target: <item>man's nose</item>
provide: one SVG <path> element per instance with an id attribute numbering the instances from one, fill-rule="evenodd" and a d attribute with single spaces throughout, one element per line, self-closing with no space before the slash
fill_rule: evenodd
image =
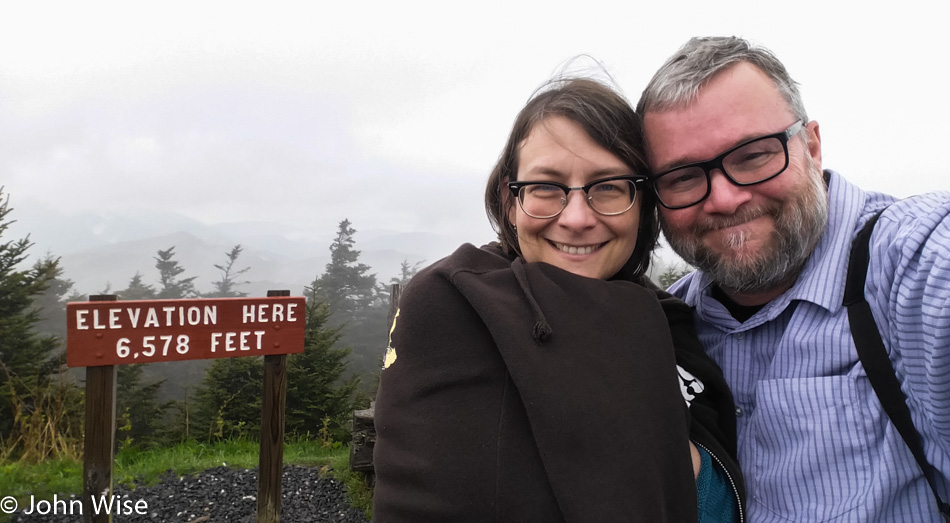
<path id="1" fill-rule="evenodd" d="M 743 204 L 751 199 L 750 188 L 736 185 L 719 169 L 713 169 L 710 173 L 709 179 L 710 187 L 710 194 L 702 204 L 704 212 L 711 214 L 721 214 L 732 215 Z"/>

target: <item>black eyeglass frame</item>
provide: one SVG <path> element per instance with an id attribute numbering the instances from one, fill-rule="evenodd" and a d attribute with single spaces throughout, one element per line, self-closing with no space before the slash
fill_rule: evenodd
<path id="1" fill-rule="evenodd" d="M 755 138 L 744 142 L 733 147 L 714 158 L 709 160 L 680 165 L 668 170 L 650 177 L 650 184 L 658 201 L 663 207 L 673 210 L 687 208 L 700 203 L 709 197 L 711 193 L 711 170 L 718 169 L 734 185 L 742 187 L 752 186 L 766 182 L 782 174 L 787 168 L 790 162 L 788 142 L 803 129 L 804 124 L 803 120 L 798 120 L 783 131 Z M 728 173 L 723 164 L 723 159 L 735 151 L 756 142 L 768 139 L 778 139 L 782 144 L 785 155 L 785 162 L 783 167 L 774 174 L 763 179 L 752 182 L 745 183 L 737 181 Z M 706 178 L 706 193 L 696 201 L 687 205 L 673 206 L 665 204 L 657 189 L 656 183 L 660 178 L 676 171 L 695 167 L 702 169 Z"/>
<path id="2" fill-rule="evenodd" d="M 572 187 L 555 181 L 514 181 L 508 182 L 508 187 L 518 202 L 519 208 L 528 216 L 538 219 L 551 219 L 557 217 L 566 207 L 570 192 L 577 190 L 584 190 L 588 206 L 595 212 L 604 216 L 616 216 L 626 213 L 635 205 L 638 187 L 648 182 L 650 178 L 640 175 L 625 175 L 598 179 L 582 186 Z M 615 213 L 604 213 L 594 208 L 589 191 L 593 186 L 603 183 L 618 180 L 632 181 L 633 187 L 633 192 L 630 205 L 626 210 Z M 555 215 L 544 217 L 533 216 L 524 209 L 520 194 L 521 188 L 532 185 L 545 185 L 557 187 L 563 191 L 565 195 L 561 208 Z"/>

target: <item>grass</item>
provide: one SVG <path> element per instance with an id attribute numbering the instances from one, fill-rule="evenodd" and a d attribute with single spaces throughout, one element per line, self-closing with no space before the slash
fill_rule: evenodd
<path id="1" fill-rule="evenodd" d="M 257 468 L 259 458 L 259 443 L 243 439 L 238 439 L 211 443 L 186 442 L 171 447 L 143 450 L 132 448 L 122 449 L 115 458 L 113 468 L 113 483 L 131 486 L 156 484 L 165 472 L 172 470 L 178 475 L 189 475 L 222 465 L 237 468 Z M 54 494 L 82 494 L 82 462 L 64 459 L 51 460 L 32 465 L 17 462 L 0 465 L 0 496 L 14 496 L 22 507 L 32 494 L 39 499 L 51 499 Z M 351 505 L 362 510 L 371 518 L 372 493 L 363 475 L 349 471 L 349 447 L 343 446 L 324 447 L 319 440 L 302 439 L 285 442 L 283 463 L 322 468 L 321 473 L 327 473 L 346 484 Z M 9 517 L 0 512 L 0 522 L 8 521 Z"/>
<path id="2" fill-rule="evenodd" d="M 51 499 L 54 493 L 81 493 L 82 463 L 71 460 L 48 460 L 37 464 L 29 465 L 17 463 L 0 464 L 0 496 L 14 496 L 21 505 L 28 499 L 31 494 L 43 499 Z M 0 521 L 4 520 L 0 515 Z"/>

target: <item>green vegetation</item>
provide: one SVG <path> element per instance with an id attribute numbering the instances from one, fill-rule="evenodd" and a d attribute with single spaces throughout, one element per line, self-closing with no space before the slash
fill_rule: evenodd
<path id="1" fill-rule="evenodd" d="M 335 453 L 330 456 L 330 473 L 347 486 L 347 497 L 352 506 L 363 511 L 367 518 L 372 521 L 372 508 L 373 490 L 365 474 L 358 472 L 351 471 L 349 467 L 349 447 L 343 447 L 340 452 Z"/>
<path id="2" fill-rule="evenodd" d="M 65 417 L 65 413 L 73 411 L 75 396 L 62 389 L 61 366 L 56 358 L 57 338 L 52 335 L 39 335 L 36 328 L 43 318 L 33 300 L 58 302 L 60 297 L 56 293 L 65 292 L 69 285 L 65 282 L 57 283 L 62 272 L 58 259 L 48 256 L 34 263 L 31 268 L 24 268 L 28 251 L 32 244 L 28 238 L 6 241 L 1 238 L 11 225 L 9 199 L 0 189 L 0 460 L 13 453 L 24 459 L 35 461 L 70 450 L 69 440 L 75 435 L 77 426 Z M 56 405 L 55 412 L 50 412 L 50 405 Z"/>
<path id="3" fill-rule="evenodd" d="M 15 496 L 21 503 L 31 494 L 41 497 L 45 496 L 50 497 L 55 493 L 80 492 L 82 479 L 82 462 L 72 458 L 57 458 L 48 460 L 35 464 L 28 464 L 24 462 L 6 463 L 0 466 L 0 491 L 5 496 Z"/>
<path id="4" fill-rule="evenodd" d="M 82 432 L 85 396 L 82 370 L 65 368 L 66 303 L 86 300 L 63 275 L 58 258 L 49 254 L 30 264 L 27 252 L 33 244 L 28 238 L 4 239 L 12 221 L 9 197 L 0 186 L 0 495 L 24 499 L 81 493 L 82 485 Z M 349 421 L 354 410 L 368 405 L 369 393 L 360 384 L 373 383 L 385 343 L 388 297 L 368 267 L 360 262 L 349 220 L 342 220 L 336 240 L 330 247 L 332 261 L 307 290 L 305 352 L 288 355 L 284 463 L 321 468 L 347 485 L 352 504 L 369 513 L 372 495 L 363 475 L 349 471 Z M 130 486 L 154 484 L 169 470 L 188 476 L 221 465 L 239 468 L 256 468 L 259 458 L 260 393 L 263 370 L 260 356 L 183 362 L 158 362 L 147 365 L 121 365 L 117 372 L 116 447 L 113 482 Z M 249 269 L 238 264 L 243 247 L 235 245 L 215 267 L 221 273 L 211 292 L 201 293 L 176 258 L 175 246 L 159 251 L 154 258 L 158 279 L 153 285 L 137 271 L 124 289 L 93 294 L 115 294 L 122 300 L 245 297 L 240 288 Z M 398 281 L 405 282 L 419 268 L 405 261 Z M 172 386 L 185 392 L 181 396 L 167 393 Z M 0 513 L 0 523 L 10 518 Z"/>
<path id="5" fill-rule="evenodd" d="M 384 294 L 383 286 L 378 283 L 376 274 L 370 273 L 371 268 L 360 261 L 360 251 L 355 248 L 355 231 L 348 219 L 339 223 L 336 237 L 330 246 L 331 260 L 326 266 L 323 274 L 314 279 L 309 288 L 311 302 L 323 302 L 329 307 L 323 321 L 327 327 L 338 329 L 341 346 L 351 349 L 348 359 L 349 369 L 352 374 L 369 378 L 365 383 L 373 383 L 380 370 L 379 359 L 382 354 L 380 348 L 386 347 L 387 335 L 388 294 Z M 365 390 L 369 395 L 376 391 Z"/>
<path id="6" fill-rule="evenodd" d="M 172 470 L 178 475 L 192 475 L 207 469 L 222 466 L 237 468 L 254 468 L 258 466 L 259 443 L 246 439 L 234 439 L 208 443 L 190 441 L 169 447 L 144 450 L 133 447 L 122 448 L 114 460 L 113 483 L 131 486 L 155 484 L 166 471 Z M 14 496 L 22 504 L 32 494 L 40 498 L 50 499 L 54 494 L 80 494 L 82 489 L 82 462 L 71 458 L 56 458 L 33 464 L 14 462 L 0 465 L 0 494 Z M 284 443 L 284 464 L 318 467 L 344 483 L 347 487 L 351 504 L 371 515 L 372 493 L 363 475 L 349 471 L 349 447 L 338 444 L 329 445 L 318 439 L 300 439 Z"/>
<path id="7" fill-rule="evenodd" d="M 692 268 L 688 266 L 681 269 L 677 263 L 668 267 L 663 273 L 659 275 L 656 283 L 663 289 L 666 289 L 679 280 L 692 272 Z"/>

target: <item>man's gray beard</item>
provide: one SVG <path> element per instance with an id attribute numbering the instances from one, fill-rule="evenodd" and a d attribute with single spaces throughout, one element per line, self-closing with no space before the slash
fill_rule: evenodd
<path id="1" fill-rule="evenodd" d="M 662 230 L 674 251 L 688 263 L 706 273 L 724 290 L 746 294 L 766 292 L 793 281 L 797 278 L 826 227 L 828 215 L 828 197 L 822 174 L 808 157 L 809 182 L 801 193 L 781 204 L 774 202 L 766 206 L 742 209 L 734 215 L 726 218 L 711 218 L 690 227 L 687 236 L 678 238 L 671 235 L 665 223 L 661 220 Z M 702 244 L 702 238 L 706 232 L 743 223 L 761 215 L 772 215 L 775 227 L 765 248 L 751 255 L 743 255 L 731 258 L 714 252 Z M 739 248 L 747 239 L 740 235 L 727 239 L 728 247 Z"/>

